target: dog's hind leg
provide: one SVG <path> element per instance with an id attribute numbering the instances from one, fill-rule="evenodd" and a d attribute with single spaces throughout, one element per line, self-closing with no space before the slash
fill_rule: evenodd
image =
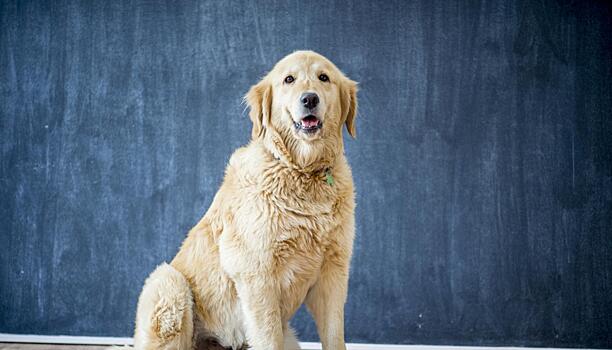
<path id="1" fill-rule="evenodd" d="M 171 266 L 165 263 L 156 268 L 146 281 L 139 299 L 136 318 L 136 326 L 134 338 L 134 347 L 138 350 L 160 350 L 164 349 L 183 350 L 191 350 L 193 346 L 193 298 L 188 282 L 182 274 Z"/>

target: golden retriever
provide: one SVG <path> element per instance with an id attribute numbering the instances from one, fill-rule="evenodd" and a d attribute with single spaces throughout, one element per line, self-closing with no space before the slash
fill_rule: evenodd
<path id="1" fill-rule="evenodd" d="M 189 233 L 172 263 L 160 265 L 146 280 L 138 302 L 134 340 L 136 349 L 250 348 L 257 349 L 298 349 L 299 345 L 288 323 L 301 304 L 305 303 L 315 321 L 324 349 L 344 349 L 344 306 L 347 295 L 349 269 L 354 235 L 354 192 L 351 171 L 344 153 L 342 129 L 345 124 L 350 135 L 355 137 L 356 98 L 357 84 L 348 78 L 329 60 L 312 51 L 298 51 L 285 57 L 257 84 L 250 89 L 245 98 L 250 108 L 249 116 L 253 124 L 251 142 L 231 156 L 222 185 L 205 215 Z"/>

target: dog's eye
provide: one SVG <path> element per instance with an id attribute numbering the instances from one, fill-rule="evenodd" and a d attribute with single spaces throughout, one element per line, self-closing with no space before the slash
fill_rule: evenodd
<path id="1" fill-rule="evenodd" d="M 286 84 L 290 84 L 294 82 L 295 78 L 291 75 L 287 75 L 289 76 L 285 77 L 284 81 Z"/>
<path id="2" fill-rule="evenodd" d="M 327 82 L 329 81 L 329 77 L 325 74 L 320 74 L 319 76 L 319 80 L 323 82 Z"/>

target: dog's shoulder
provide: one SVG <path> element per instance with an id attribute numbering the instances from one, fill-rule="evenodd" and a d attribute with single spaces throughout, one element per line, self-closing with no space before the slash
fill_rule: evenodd
<path id="1" fill-rule="evenodd" d="M 265 150 L 264 146 L 259 142 L 251 142 L 245 146 L 236 149 L 230 158 L 226 172 L 234 172 L 238 175 L 249 175 L 253 176 L 262 172 L 262 170 L 268 167 L 268 163 L 271 161 L 270 156 Z"/>

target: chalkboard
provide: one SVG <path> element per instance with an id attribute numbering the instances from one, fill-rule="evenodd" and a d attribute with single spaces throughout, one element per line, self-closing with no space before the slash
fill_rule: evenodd
<path id="1" fill-rule="evenodd" d="M 346 314 L 346 341 L 371 343 L 596 347 L 612 347 L 612 10 L 605 2 L 537 1 L 178 1 L 1 1 L 0 6 L 0 241 L 0 332 L 50 335 L 131 336 L 137 299 L 145 277 L 162 261 L 172 259 L 186 233 L 206 211 L 221 181 L 231 151 L 249 141 L 251 125 L 240 99 L 281 57 L 298 49 L 313 49 L 328 57 L 360 85 L 356 140 L 346 140 L 346 153 L 353 168 L 357 194 L 357 232 Z M 302 341 L 317 341 L 315 326 L 303 309 L 293 321 Z"/>

